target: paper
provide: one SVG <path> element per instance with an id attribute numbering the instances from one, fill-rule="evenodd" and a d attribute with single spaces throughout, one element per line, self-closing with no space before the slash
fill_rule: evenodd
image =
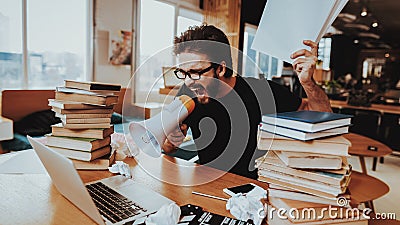
<path id="1" fill-rule="evenodd" d="M 117 161 L 110 167 L 108 167 L 109 171 L 112 173 L 118 173 L 128 178 L 132 178 L 132 177 L 129 165 L 125 163 L 122 161 Z"/>
<path id="2" fill-rule="evenodd" d="M 9 154 L 14 154 L 9 159 L 0 164 L 0 173 L 3 174 L 44 174 L 47 172 L 46 171 L 35 151 L 32 149 L 28 150 L 26 150 Z M 5 157 L 7 154 L 5 155 L 0 157 Z"/>
<path id="3" fill-rule="evenodd" d="M 348 1 L 349 0 L 268 0 L 265 7 L 254 41 L 251 48 L 277 58 L 291 63 L 294 60 L 290 58 L 291 54 L 306 47 L 303 43 L 303 40 L 310 40 L 318 42 L 324 34 Z"/>
<path id="4" fill-rule="evenodd" d="M 256 187 L 246 194 L 247 195 L 238 194 L 234 196 L 229 199 L 226 205 L 226 209 L 230 211 L 230 212 L 235 218 L 244 221 L 248 221 L 250 218 L 254 223 L 256 225 L 260 225 L 262 221 L 266 214 L 265 214 L 263 205 L 260 200 L 267 197 L 267 191 L 262 188 L 258 186 L 254 186 Z"/>
<path id="5" fill-rule="evenodd" d="M 174 203 L 172 203 L 168 205 L 163 205 L 156 213 L 149 216 L 146 220 L 146 225 L 174 225 L 178 224 L 181 213 L 180 207 Z"/>

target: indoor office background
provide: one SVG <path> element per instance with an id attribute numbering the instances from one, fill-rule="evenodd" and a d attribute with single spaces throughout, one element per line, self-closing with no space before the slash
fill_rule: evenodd
<path id="1" fill-rule="evenodd" d="M 157 59 L 158 68 L 150 66 L 144 62 L 161 50 L 170 47 L 174 37 L 192 25 L 199 25 L 205 22 L 216 25 L 226 32 L 233 47 L 242 51 L 244 55 L 233 55 L 234 63 L 234 70 L 243 76 L 272 80 L 281 84 L 302 97 L 306 97 L 290 65 L 278 59 L 254 50 L 250 48 L 254 38 L 266 1 L 240 0 L 83 0 L 0 0 L 0 90 L 53 90 L 67 79 L 117 83 L 127 86 L 134 72 L 139 68 L 147 76 L 135 76 L 132 88 L 132 104 L 141 106 L 146 100 L 158 105 L 174 95 L 174 90 L 166 87 L 165 80 L 160 79 L 164 67 L 172 66 L 176 63 L 173 58 Z M 382 180 L 390 186 L 391 192 L 375 201 L 375 208 L 379 211 L 396 212 L 400 215 L 398 187 L 400 187 L 398 176 L 400 165 L 400 64 L 400 0 L 350 0 L 319 44 L 317 68 L 313 78 L 325 91 L 330 99 L 334 112 L 354 115 L 353 124 L 349 131 L 371 138 L 384 144 L 394 152 L 384 157 L 366 157 L 366 165 L 369 174 Z M 111 58 L 115 41 L 130 45 L 127 61 L 123 63 L 112 63 Z M 352 156 L 351 161 L 356 171 L 361 169 L 358 157 Z M 1 109 L 13 107 L 5 104 L 11 101 L 2 94 Z M 189 154 L 183 151 L 180 156 L 185 157 Z M 290 35 L 290 26 L 288 32 L 281 35 Z"/>

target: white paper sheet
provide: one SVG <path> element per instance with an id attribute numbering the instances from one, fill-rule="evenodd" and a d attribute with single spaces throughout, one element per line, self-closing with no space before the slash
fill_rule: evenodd
<path id="1" fill-rule="evenodd" d="M 323 35 L 348 1 L 349 0 L 268 0 L 265 8 L 253 43 L 251 48 L 288 62 L 292 63 L 293 61 L 289 56 L 299 49 L 309 48 L 303 44 L 303 40 L 312 40 L 318 42 Z"/>
<path id="2" fill-rule="evenodd" d="M 0 155 L 0 157 L 9 157 L 9 159 L 0 164 L 0 174 L 44 174 L 47 172 L 46 171 L 35 151 L 32 149 L 28 150 L 26 150 L 18 152 L 12 153 L 7 153 L 9 154 L 13 154 L 13 156 L 6 156 L 6 153 L 4 156 Z"/>

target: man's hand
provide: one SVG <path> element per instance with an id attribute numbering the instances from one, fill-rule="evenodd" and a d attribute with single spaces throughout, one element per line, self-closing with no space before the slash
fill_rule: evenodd
<path id="1" fill-rule="evenodd" d="M 174 152 L 182 143 L 187 133 L 187 130 L 188 128 L 186 124 L 181 124 L 180 127 L 179 127 L 169 134 L 168 135 L 166 140 L 163 146 L 162 147 L 165 152 L 170 153 Z"/>
<path id="2" fill-rule="evenodd" d="M 293 67 L 297 74 L 300 82 L 307 96 L 307 100 L 303 100 L 298 110 L 308 110 L 328 112 L 332 112 L 329 100 L 327 96 L 323 90 L 314 82 L 313 78 L 313 74 L 316 66 L 317 58 L 318 44 L 314 42 L 306 39 L 303 43 L 311 48 L 311 51 L 304 49 L 294 52 L 290 57 L 295 60 L 293 64 Z"/>
<path id="3" fill-rule="evenodd" d="M 291 56 L 292 59 L 296 59 L 293 64 L 293 67 L 297 74 L 299 78 L 300 83 L 303 85 L 307 85 L 313 83 L 312 77 L 313 75 L 317 60 L 317 58 L 318 44 L 310 40 L 304 40 L 303 43 L 308 46 L 311 47 L 311 51 L 305 49 L 299 50 L 293 53 Z"/>

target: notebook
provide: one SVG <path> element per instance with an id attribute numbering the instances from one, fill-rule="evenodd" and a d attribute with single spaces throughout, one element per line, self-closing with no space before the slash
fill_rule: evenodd
<path id="1" fill-rule="evenodd" d="M 75 168 L 70 160 L 28 136 L 28 140 L 36 152 L 51 178 L 58 191 L 66 198 L 98 224 L 123 224 L 130 221 L 133 221 L 153 213 L 160 209 L 163 205 L 172 203 L 173 201 L 123 176 L 114 176 L 89 183 L 85 186 Z"/>

